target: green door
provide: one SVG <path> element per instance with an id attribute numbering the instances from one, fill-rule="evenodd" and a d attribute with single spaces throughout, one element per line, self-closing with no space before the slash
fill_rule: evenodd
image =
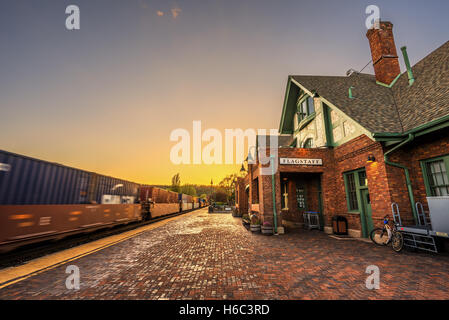
<path id="1" fill-rule="evenodd" d="M 361 222 L 365 224 L 366 228 L 363 229 L 365 229 L 367 234 L 362 235 L 365 237 L 368 237 L 374 227 L 373 224 L 371 203 L 369 191 L 368 189 L 361 189 L 360 191 L 363 209 Z"/>

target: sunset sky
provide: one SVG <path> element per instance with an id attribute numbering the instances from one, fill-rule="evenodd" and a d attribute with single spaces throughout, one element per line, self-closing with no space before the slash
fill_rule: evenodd
<path id="1" fill-rule="evenodd" d="M 170 162 L 170 149 L 175 143 L 168 140 L 173 129 L 182 128 L 192 132 L 192 121 L 201 119 L 203 129 L 216 128 L 224 132 L 224 128 L 278 128 L 288 74 L 343 75 L 350 67 L 360 71 L 371 59 L 365 24 L 365 8 L 371 4 L 380 6 L 382 20 L 393 21 L 397 48 L 406 44 L 412 65 L 448 40 L 449 20 L 449 1 L 425 1 L 299 0 L 293 1 L 215 0 L 167 1 L 133 0 L 122 1 L 102 0 L 51 0 L 0 0 L 0 149 L 68 165 L 141 183 L 168 184 L 172 175 L 179 172 L 183 183 L 209 184 L 212 177 L 216 183 L 227 174 L 237 172 L 241 165 L 175 165 Z M 81 13 L 81 30 L 68 31 L 65 27 L 65 7 L 71 4 L 79 5 Z M 372 72 L 371 66 L 363 71 Z"/>

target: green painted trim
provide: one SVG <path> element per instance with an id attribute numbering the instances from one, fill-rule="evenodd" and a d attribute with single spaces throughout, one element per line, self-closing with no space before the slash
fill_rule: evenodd
<path id="1" fill-rule="evenodd" d="M 359 172 L 366 172 L 366 168 L 361 168 L 359 169 L 343 173 L 344 176 L 346 197 L 348 212 L 354 214 L 360 214 L 360 221 L 362 229 L 362 233 L 363 237 L 368 237 L 368 229 L 367 231 L 368 226 L 366 220 L 367 218 L 363 208 L 362 197 L 361 190 L 369 190 L 368 186 L 361 186 L 360 181 Z M 350 205 L 348 183 L 347 179 L 350 174 L 354 174 L 355 185 L 356 191 L 355 189 L 357 200 L 358 210 L 350 210 Z"/>
<path id="2" fill-rule="evenodd" d="M 415 222 L 416 223 L 418 223 L 418 217 L 415 205 L 414 196 L 408 168 L 402 164 L 394 163 L 388 160 L 388 155 L 401 147 L 406 144 L 414 140 L 415 136 L 413 134 L 409 134 L 409 137 L 398 145 L 394 147 L 388 151 L 384 154 L 384 160 L 385 164 L 403 169 L 405 174 L 407 188 L 412 211 Z"/>
<path id="3" fill-rule="evenodd" d="M 332 125 L 330 117 L 329 106 L 321 101 L 321 104 L 322 108 L 325 132 L 326 140 L 326 146 L 328 147 L 332 147 L 334 146 L 332 129 Z"/>
<path id="4" fill-rule="evenodd" d="M 316 112 L 313 113 L 305 118 L 298 124 L 298 128 L 295 130 L 294 134 L 296 134 L 300 131 L 312 121 L 316 118 Z"/>
<path id="5" fill-rule="evenodd" d="M 427 196 L 431 196 L 432 192 L 431 191 L 430 184 L 429 180 L 428 175 L 426 164 L 427 164 L 427 160 L 422 160 L 424 161 L 420 161 L 420 164 L 423 176 L 424 183 L 426 191 Z"/>
<path id="6" fill-rule="evenodd" d="M 449 180 L 449 154 L 445 155 L 431 158 L 422 160 L 420 160 L 420 164 L 422 171 L 427 196 L 432 197 L 432 193 L 429 180 L 428 173 L 427 164 L 432 162 L 437 161 L 443 160 L 446 167 L 446 174 Z"/>
<path id="7" fill-rule="evenodd" d="M 292 83 L 293 83 L 298 86 L 298 87 L 306 93 L 311 96 L 314 96 L 314 93 L 310 91 L 303 86 L 294 79 L 291 77 L 290 79 Z"/>
<path id="8" fill-rule="evenodd" d="M 388 88 L 392 88 L 397 81 L 401 76 L 403 74 L 399 74 L 391 83 L 392 84 L 388 85 L 379 81 L 376 81 L 377 84 Z"/>
<path id="9" fill-rule="evenodd" d="M 367 135 L 370 139 L 374 140 L 373 137 L 373 133 L 361 125 L 355 120 L 349 116 L 333 104 L 326 99 L 322 97 L 320 97 L 321 101 L 328 105 L 328 107 L 334 110 L 335 110 L 348 119 L 354 122 L 354 123 L 360 130 L 363 134 Z M 335 146 L 336 144 L 337 146 L 336 142 L 333 142 Z"/>
<path id="10" fill-rule="evenodd" d="M 284 100 L 283 108 L 281 117 L 279 129 L 279 133 L 282 133 L 283 131 L 283 127 L 287 105 L 289 95 L 291 86 L 291 80 L 292 80 L 291 76 L 289 76 L 285 95 Z"/>
<path id="11" fill-rule="evenodd" d="M 402 141 L 404 139 L 400 139 L 397 137 L 384 137 L 380 138 L 375 138 L 376 141 L 385 142 L 396 142 L 398 143 Z"/>
<path id="12" fill-rule="evenodd" d="M 349 209 L 351 208 L 349 199 L 349 195 L 348 190 L 349 192 L 348 185 L 347 176 L 352 173 L 348 172 L 343 174 L 344 179 L 345 189 L 346 199 L 348 212 L 355 213 L 359 213 L 359 210 L 353 210 Z"/>
<path id="13" fill-rule="evenodd" d="M 270 163 L 272 171 L 272 192 L 273 210 L 274 228 L 274 232 L 276 235 L 278 231 L 277 228 L 277 219 L 276 204 L 275 185 L 275 176 L 274 165 L 275 157 L 274 155 L 270 155 L 270 159 L 271 163 Z"/>
<path id="14" fill-rule="evenodd" d="M 304 101 L 305 100 L 310 96 L 307 93 L 303 92 L 304 93 L 300 94 L 296 102 L 297 109 L 298 111 L 300 106 Z"/>

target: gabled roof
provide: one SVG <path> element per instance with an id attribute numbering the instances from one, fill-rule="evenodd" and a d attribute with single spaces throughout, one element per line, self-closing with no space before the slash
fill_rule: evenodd
<path id="1" fill-rule="evenodd" d="M 311 91 L 315 91 L 320 96 L 327 100 L 343 112 L 362 126 L 371 132 L 395 132 L 401 129 L 398 114 L 394 106 L 393 96 L 388 88 L 377 84 L 374 75 L 352 73 L 354 74 L 348 77 L 310 76 L 293 76 L 292 79 Z M 349 98 L 349 88 L 353 86 L 352 91 L 353 98 Z"/>
<path id="2" fill-rule="evenodd" d="M 409 86 L 407 71 L 403 73 L 390 88 L 376 83 L 375 75 L 355 73 L 347 77 L 337 76 L 290 76 L 290 81 L 298 84 L 311 92 L 315 92 L 321 97 L 328 101 L 367 130 L 373 133 L 402 133 L 449 114 L 449 41 L 423 59 L 412 68 L 415 79 L 414 85 Z M 284 105 L 283 118 L 292 111 L 286 108 L 292 108 L 292 104 L 286 101 Z M 349 96 L 349 87 L 352 87 L 352 100 Z M 286 95 L 286 100 L 292 96 Z"/>
<path id="3" fill-rule="evenodd" d="M 407 73 L 402 74 L 399 79 L 392 88 L 396 99 L 399 111 L 404 127 L 405 132 L 449 114 L 449 41 L 418 62 L 412 69 L 415 80 L 413 85 L 409 86 Z"/>

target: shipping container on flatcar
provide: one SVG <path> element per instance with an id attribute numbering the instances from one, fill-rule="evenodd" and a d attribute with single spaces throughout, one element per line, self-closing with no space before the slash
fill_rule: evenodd
<path id="1" fill-rule="evenodd" d="M 190 210 L 193 208 L 192 197 L 192 196 L 184 194 L 181 194 L 182 202 L 182 209 L 183 211 Z"/>
<path id="2" fill-rule="evenodd" d="M 143 185 L 140 188 L 140 200 L 143 202 L 148 201 L 152 201 L 153 195 L 153 191 L 154 187 L 153 186 Z"/>
<path id="3" fill-rule="evenodd" d="M 135 221 L 141 219 L 140 205 L 134 203 L 138 196 L 139 185 L 134 183 L 58 164 L 0 150 L 0 250 L 7 248 L 13 248 L 22 244 L 54 238 L 61 238 L 67 235 L 82 232 L 88 232 L 98 228 Z"/>
<path id="4" fill-rule="evenodd" d="M 140 192 L 142 201 L 146 199 L 152 202 L 150 206 L 150 212 L 151 218 L 154 218 L 171 214 L 178 213 L 179 211 L 179 204 L 177 200 L 178 194 L 165 189 L 160 188 L 151 186 L 142 186 Z"/>
<path id="5" fill-rule="evenodd" d="M 178 193 L 171 191 L 167 191 L 169 192 L 169 196 L 168 197 L 169 201 L 167 202 L 172 203 L 179 203 L 178 198 Z"/>

